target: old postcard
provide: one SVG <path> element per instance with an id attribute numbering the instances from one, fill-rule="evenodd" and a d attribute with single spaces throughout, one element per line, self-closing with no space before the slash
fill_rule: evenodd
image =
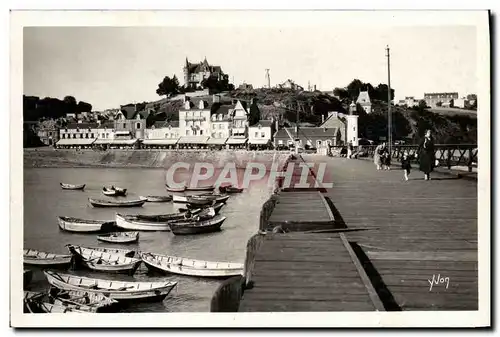
<path id="1" fill-rule="evenodd" d="M 490 61 L 489 12 L 480 11 L 12 11 L 11 16 L 11 252 L 11 327 L 484 327 L 490 325 Z"/>

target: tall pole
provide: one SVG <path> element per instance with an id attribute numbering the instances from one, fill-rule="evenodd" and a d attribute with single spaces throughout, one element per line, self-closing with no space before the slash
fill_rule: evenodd
<path id="1" fill-rule="evenodd" d="M 271 69 L 266 69 L 265 68 L 266 72 L 267 85 L 270 90 L 271 87 L 270 83 L 270 79 L 269 70 Z"/>
<path id="2" fill-rule="evenodd" d="M 388 76 L 388 141 L 389 153 L 391 157 L 392 155 L 392 123 L 391 102 L 391 94 L 390 73 L 390 50 L 388 46 L 386 47 L 387 55 L 386 53 L 387 58 Z"/>
<path id="3" fill-rule="evenodd" d="M 299 115 L 299 104 L 297 101 L 296 118 L 296 128 L 295 149 L 295 154 L 298 154 L 299 152 Z"/>

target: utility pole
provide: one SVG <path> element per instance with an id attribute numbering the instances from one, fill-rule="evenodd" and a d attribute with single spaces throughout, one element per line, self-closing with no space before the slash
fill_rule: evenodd
<path id="1" fill-rule="evenodd" d="M 388 78 L 388 141 L 389 153 L 391 157 L 392 155 L 392 123 L 391 102 L 391 94 L 390 73 L 390 50 L 388 44 L 386 48 L 387 53 L 386 56 L 387 56 Z"/>
<path id="2" fill-rule="evenodd" d="M 267 86 L 270 90 L 271 87 L 270 82 L 270 77 L 269 70 L 271 69 L 265 69 L 266 73 Z"/>
<path id="3" fill-rule="evenodd" d="M 295 149 L 295 154 L 298 154 L 299 152 L 299 143 L 300 139 L 299 134 L 299 102 L 297 102 L 296 117 L 296 128 Z"/>

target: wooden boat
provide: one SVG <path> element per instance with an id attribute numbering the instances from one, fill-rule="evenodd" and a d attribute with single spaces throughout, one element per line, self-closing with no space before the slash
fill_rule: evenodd
<path id="1" fill-rule="evenodd" d="M 97 279 L 68 274 L 63 274 L 48 270 L 43 272 L 51 285 L 64 290 L 77 290 L 95 293 L 104 293 L 108 297 L 120 301 L 130 300 L 137 301 L 143 300 L 156 301 L 162 301 L 171 291 L 177 284 L 177 282 L 162 281 L 154 282 L 131 282 L 117 281 L 106 279 Z"/>
<path id="2" fill-rule="evenodd" d="M 183 192 L 187 189 L 186 188 L 185 186 L 179 187 L 175 187 L 169 186 L 167 183 L 166 186 L 167 191 L 172 192 Z"/>
<path id="3" fill-rule="evenodd" d="M 215 200 L 210 198 L 194 196 L 188 196 L 187 199 L 187 203 L 193 205 L 205 206 L 206 205 L 211 205 L 215 203 Z"/>
<path id="4" fill-rule="evenodd" d="M 230 277 L 244 274 L 243 273 L 244 265 L 240 263 L 222 262 L 217 262 L 198 260 L 173 256 L 172 256 L 141 252 L 140 255 L 148 269 L 170 273 L 193 276 L 204 277 Z"/>
<path id="5" fill-rule="evenodd" d="M 133 230 L 150 231 L 170 231 L 170 227 L 168 226 L 171 221 L 181 220 L 185 219 L 185 213 L 176 213 L 175 218 L 173 215 L 170 219 L 163 221 L 153 221 L 148 219 L 142 218 L 138 216 L 124 215 L 117 213 L 116 216 L 116 223 L 118 227 L 125 229 Z"/>
<path id="6" fill-rule="evenodd" d="M 169 225 L 171 230 L 173 234 L 178 235 L 182 235 L 197 234 L 214 232 L 219 230 L 226 218 L 225 216 L 218 215 L 213 218 L 209 220 L 201 221 L 190 221 L 175 223 Z"/>
<path id="7" fill-rule="evenodd" d="M 203 210 L 204 209 L 208 208 L 212 208 L 215 210 L 216 214 L 218 214 L 220 210 L 224 205 L 224 203 L 216 203 L 215 205 L 211 206 L 203 206 L 188 204 L 187 203 L 186 208 L 179 208 L 180 211 L 184 211 L 184 212 L 188 210 L 193 214 L 197 214 L 194 212 L 198 212 Z"/>
<path id="8" fill-rule="evenodd" d="M 125 273 L 123 274 L 133 275 L 142 262 L 141 259 L 126 257 L 119 253 L 110 253 L 96 252 L 92 249 L 84 248 L 80 246 L 67 245 L 70 252 L 74 255 L 76 263 L 89 269 L 102 272 L 119 273 Z"/>
<path id="9" fill-rule="evenodd" d="M 60 183 L 61 188 L 65 190 L 83 190 L 85 188 L 86 184 L 82 184 L 76 185 L 72 184 Z"/>
<path id="10" fill-rule="evenodd" d="M 29 291 L 24 291 L 23 300 L 24 312 L 27 313 L 39 313 L 43 312 L 39 309 L 37 303 L 38 302 L 44 299 L 46 293 Z"/>
<path id="11" fill-rule="evenodd" d="M 112 232 L 114 233 L 109 233 L 105 235 L 97 236 L 97 239 L 101 241 L 112 243 L 130 243 L 138 241 L 139 237 L 139 232 Z"/>
<path id="12" fill-rule="evenodd" d="M 31 282 L 33 274 L 33 271 L 28 269 L 24 269 L 23 274 L 23 286 L 26 287 Z"/>
<path id="13" fill-rule="evenodd" d="M 172 195 L 172 199 L 174 203 L 187 203 L 187 196 L 185 195 Z"/>
<path id="14" fill-rule="evenodd" d="M 192 199 L 198 199 L 202 200 L 205 199 L 212 200 L 219 203 L 224 203 L 229 199 L 229 195 L 225 195 L 219 194 L 221 195 L 214 194 L 210 194 L 212 195 L 201 195 L 191 196 Z"/>
<path id="15" fill-rule="evenodd" d="M 32 265 L 36 266 L 45 267 L 60 268 L 67 267 L 71 264 L 72 256 L 70 255 L 49 253 L 36 250 L 32 249 L 23 249 L 23 261 L 25 265 Z"/>
<path id="16" fill-rule="evenodd" d="M 137 200 L 112 201 L 98 199 L 90 198 L 88 200 L 93 207 L 142 207 L 146 200 L 141 198 Z"/>
<path id="17" fill-rule="evenodd" d="M 227 186 L 221 186 L 219 187 L 219 191 L 222 193 L 232 194 L 236 193 L 240 193 L 243 192 L 244 189 L 242 188 L 235 187 L 231 185 Z"/>
<path id="18" fill-rule="evenodd" d="M 207 186 L 191 187 L 187 187 L 186 186 L 185 191 L 212 191 L 216 188 L 213 185 L 211 186 Z"/>
<path id="19" fill-rule="evenodd" d="M 82 305 L 66 305 L 61 302 L 50 303 L 45 301 L 33 298 L 25 298 L 24 303 L 28 313 L 91 313 L 96 311 L 92 311 L 93 308 L 88 306 Z"/>
<path id="20" fill-rule="evenodd" d="M 157 222 L 162 223 L 185 218 L 185 214 L 182 214 L 186 211 L 177 213 L 159 214 L 154 214 L 150 215 L 144 214 L 140 214 L 128 215 L 120 214 L 120 216 L 125 218 L 129 220 L 136 220 L 140 222 Z M 195 214 L 200 213 L 201 209 L 199 211 L 195 212 L 191 211 L 191 214 Z"/>
<path id="21" fill-rule="evenodd" d="M 71 217 L 59 216 L 58 219 L 59 227 L 64 230 L 74 232 L 93 232 L 108 231 L 112 230 L 115 226 L 115 222 L 112 220 L 92 220 L 82 219 Z"/>
<path id="22" fill-rule="evenodd" d="M 70 245 L 78 249 L 82 249 L 84 251 L 92 251 L 92 254 L 95 258 L 95 256 L 99 256 L 113 254 L 118 254 L 127 257 L 134 257 L 137 251 L 130 249 L 111 248 L 105 247 L 94 247 L 86 246 Z M 68 248 L 69 244 L 65 246 Z"/>
<path id="23" fill-rule="evenodd" d="M 110 187 L 103 187 L 102 192 L 104 195 L 109 196 L 125 196 L 127 192 L 127 189 L 120 188 L 112 186 Z"/>
<path id="24" fill-rule="evenodd" d="M 86 306 L 90 308 L 92 312 L 109 312 L 113 311 L 118 308 L 118 304 L 119 302 L 104 295 L 100 293 L 95 293 L 84 291 L 78 291 L 74 290 L 68 291 L 54 287 L 50 287 L 52 288 L 48 291 L 49 301 L 55 303 L 57 302 L 62 303 L 68 306 L 73 305 L 82 305 Z"/>
<path id="25" fill-rule="evenodd" d="M 140 197 L 147 199 L 147 202 L 168 202 L 173 200 L 173 199 L 172 195 L 168 195 L 166 196 L 152 196 Z"/>

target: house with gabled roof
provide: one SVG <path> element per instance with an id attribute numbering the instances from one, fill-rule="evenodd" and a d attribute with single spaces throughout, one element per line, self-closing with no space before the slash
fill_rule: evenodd
<path id="1" fill-rule="evenodd" d="M 359 104 L 364 110 L 367 114 L 371 113 L 372 106 L 370 97 L 368 91 L 360 91 L 360 92 L 356 101 L 356 104 Z"/>
<path id="2" fill-rule="evenodd" d="M 189 63 L 187 56 L 183 70 L 184 74 L 184 86 L 187 88 L 196 88 L 200 87 L 203 80 L 212 77 L 216 78 L 217 80 L 221 80 L 224 74 L 220 66 L 215 66 L 209 64 L 206 58 L 201 62 L 197 63 Z"/>

